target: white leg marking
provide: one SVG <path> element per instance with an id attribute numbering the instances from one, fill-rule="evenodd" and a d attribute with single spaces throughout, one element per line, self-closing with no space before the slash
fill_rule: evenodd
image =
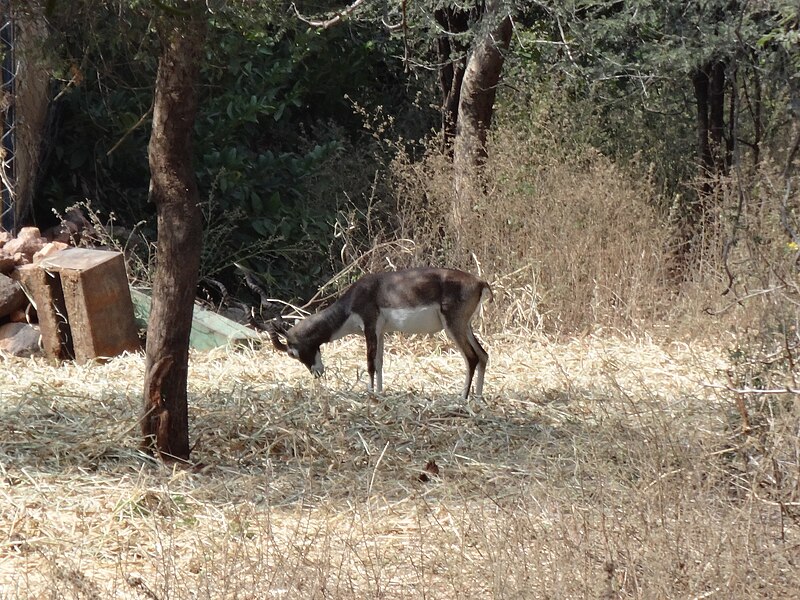
<path id="1" fill-rule="evenodd" d="M 482 397 L 482 393 L 484 381 L 484 377 L 485 369 L 480 365 L 476 368 L 475 381 L 475 389 L 474 393 L 475 397 Z"/>

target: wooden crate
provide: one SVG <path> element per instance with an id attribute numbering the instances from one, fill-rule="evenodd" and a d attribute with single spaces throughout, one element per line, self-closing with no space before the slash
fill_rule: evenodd
<path id="1" fill-rule="evenodd" d="M 125 351 L 135 351 L 141 348 L 122 253 L 107 250 L 68 248 L 26 269 L 26 272 L 38 269 L 40 273 L 28 273 L 21 276 L 21 282 L 28 287 L 35 301 L 42 331 L 43 345 L 48 355 L 58 358 L 73 356 L 79 363 L 96 358 L 115 356 Z"/>

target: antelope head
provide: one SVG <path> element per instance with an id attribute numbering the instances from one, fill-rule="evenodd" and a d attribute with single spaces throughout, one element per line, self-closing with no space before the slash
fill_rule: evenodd
<path id="1" fill-rule="evenodd" d="M 274 348 L 303 363 L 315 377 L 320 377 L 324 372 L 324 366 L 321 359 L 320 345 L 323 341 L 315 342 L 313 336 L 302 335 L 307 326 L 302 324 L 309 320 L 307 319 L 293 326 L 281 317 L 279 317 L 270 321 L 268 328 L 270 338 Z"/>

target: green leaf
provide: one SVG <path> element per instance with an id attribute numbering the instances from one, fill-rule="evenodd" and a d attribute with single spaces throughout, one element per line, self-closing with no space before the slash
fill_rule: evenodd
<path id="1" fill-rule="evenodd" d="M 71 170 L 76 170 L 83 166 L 87 161 L 89 155 L 87 149 L 83 146 L 79 146 L 71 153 L 69 161 L 69 165 Z"/>
<path id="2" fill-rule="evenodd" d="M 262 200 L 260 196 L 255 192 L 251 192 L 251 204 L 254 215 L 260 215 L 264 213 L 264 205 Z"/>
<path id="3" fill-rule="evenodd" d="M 252 221 L 252 226 L 255 231 L 260 235 L 264 237 L 268 237 L 269 233 L 265 224 L 263 220 L 258 219 Z"/>
<path id="4" fill-rule="evenodd" d="M 267 202 L 266 207 L 270 214 L 277 214 L 281 210 L 282 206 L 280 194 L 279 192 L 275 191 L 270 196 Z"/>

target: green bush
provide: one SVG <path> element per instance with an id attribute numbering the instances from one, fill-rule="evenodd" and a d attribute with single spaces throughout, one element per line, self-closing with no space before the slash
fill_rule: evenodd
<path id="1" fill-rule="evenodd" d="M 375 171 L 378 146 L 363 132 L 348 95 L 368 106 L 382 106 L 394 112 L 415 89 L 405 86 L 401 64 L 392 60 L 391 44 L 399 43 L 362 26 L 317 33 L 295 19 L 285 21 L 245 14 L 245 9 L 229 7 L 210 24 L 199 88 L 199 106 L 194 139 L 196 172 L 206 220 L 206 242 L 200 277 L 221 282 L 234 295 L 245 289 L 235 262 L 262 276 L 262 281 L 277 297 L 305 296 L 336 269 L 330 258 L 337 212 L 344 203 L 362 203 Z M 68 207 L 87 200 L 97 214 L 114 215 L 115 224 L 136 229 L 150 243 L 156 238 L 154 208 L 147 200 L 149 119 L 158 45 L 143 12 L 129 11 L 121 18 L 115 7 L 100 3 L 94 13 L 61 15 L 64 34 L 53 46 L 54 61 L 71 62 L 77 77 L 59 98 L 44 184 L 36 201 L 38 222 L 43 226 Z M 68 28 L 67 18 L 87 20 L 88 28 Z"/>

